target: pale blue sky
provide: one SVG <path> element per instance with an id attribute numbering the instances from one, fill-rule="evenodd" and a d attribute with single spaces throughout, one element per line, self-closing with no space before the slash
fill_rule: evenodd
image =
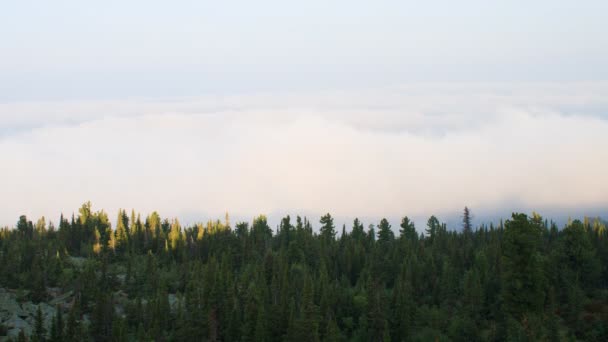
<path id="1" fill-rule="evenodd" d="M 608 31 L 606 21 L 608 2 L 602 1 L 303 1 L 45 1 L 21 0 L 2 3 L 0 14 L 0 101 L 55 99 L 74 99 L 177 96 L 291 90 L 318 90 L 395 85 L 419 81 L 539 81 L 608 80 Z"/>

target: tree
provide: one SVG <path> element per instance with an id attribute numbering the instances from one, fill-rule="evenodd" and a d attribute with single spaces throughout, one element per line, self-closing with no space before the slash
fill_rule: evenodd
<path id="1" fill-rule="evenodd" d="M 471 214 L 469 208 L 465 206 L 463 213 L 463 232 L 467 235 L 471 234 L 472 230 L 472 226 L 471 221 L 472 219 Z"/>
<path id="2" fill-rule="evenodd" d="M 319 341 L 319 317 L 318 307 L 314 302 L 314 286 L 311 278 L 307 275 L 305 275 L 304 285 L 301 300 L 300 309 L 297 318 L 291 320 L 288 330 L 288 340 L 293 341 Z"/>
<path id="3" fill-rule="evenodd" d="M 332 216 L 328 213 L 327 214 L 321 217 L 320 222 L 321 223 L 320 234 L 323 240 L 327 242 L 328 241 L 332 241 L 335 239 L 336 231 L 335 233 L 335 228 Z"/>
<path id="4" fill-rule="evenodd" d="M 403 217 L 400 225 L 401 229 L 400 230 L 401 237 L 405 239 L 406 240 L 416 240 L 418 237 L 414 223 L 406 216 L 404 217 Z"/>
<path id="5" fill-rule="evenodd" d="M 474 267 L 465 273 L 463 283 L 463 302 L 467 311 L 468 316 L 472 318 L 474 321 L 478 321 L 482 312 L 484 296 L 483 290 L 481 284 L 477 270 Z"/>
<path id="6" fill-rule="evenodd" d="M 162 227 L 162 221 L 160 215 L 155 211 L 147 217 L 146 222 L 152 235 L 153 241 L 152 247 L 154 251 L 158 251 L 162 250 L 163 241 L 165 237 Z"/>
<path id="7" fill-rule="evenodd" d="M 116 240 L 115 245 L 115 249 L 118 255 L 128 250 L 128 239 L 129 235 L 128 226 L 128 217 L 125 211 L 121 209 L 119 209 L 115 236 Z"/>
<path id="8" fill-rule="evenodd" d="M 247 237 L 249 229 L 249 224 L 246 222 L 240 222 L 236 224 L 235 234 L 236 232 L 237 237 L 242 238 L 243 238 Z"/>
<path id="9" fill-rule="evenodd" d="M 171 224 L 171 229 L 169 235 L 169 241 L 171 249 L 171 250 L 175 251 L 178 247 L 179 244 L 182 239 L 182 235 L 181 226 L 178 220 L 174 219 Z"/>
<path id="10" fill-rule="evenodd" d="M 97 340 L 103 341 L 110 340 L 112 336 L 112 327 L 114 319 L 114 309 L 112 302 L 111 295 L 107 293 L 103 293 L 98 296 L 93 313 L 91 318 L 92 332 L 93 337 Z"/>
<path id="11" fill-rule="evenodd" d="M 292 232 L 294 228 L 291 224 L 291 220 L 289 215 L 288 215 L 282 219 L 280 225 L 280 230 L 279 230 L 281 245 L 286 247 L 290 245 L 289 244 L 292 238 Z"/>
<path id="12" fill-rule="evenodd" d="M 46 330 L 44 326 L 44 320 L 42 314 L 41 307 L 42 306 L 38 305 L 35 320 L 35 324 L 34 337 L 33 335 L 34 340 L 40 342 L 45 341 L 45 336 Z"/>
<path id="13" fill-rule="evenodd" d="M 357 218 L 349 234 L 343 225 L 341 238 L 336 242 L 334 222 L 329 214 L 321 217 L 321 232 L 314 233 L 309 219 L 298 217 L 293 226 L 289 215 L 283 218 L 273 232 L 265 216 L 237 224 L 235 231 L 229 228 L 228 220 L 208 220 L 206 224 L 182 225 L 176 220 L 162 219 L 155 212 L 147 216 L 143 225 L 134 210 L 130 221 L 121 209 L 113 232 L 105 211 L 92 212 L 90 203 L 83 204 L 78 217 L 61 218 L 57 233 L 41 219 L 34 225 L 23 215 L 13 229 L 0 227 L 0 296 L 27 301 L 61 303 L 54 317 L 45 317 L 43 304 L 34 309 L 33 330 L 19 335 L 22 341 L 60 340 L 69 342 L 98 340 L 185 341 L 387 341 L 439 341 L 608 340 L 604 306 L 608 275 L 608 239 L 601 219 L 570 220 L 563 230 L 534 212 L 531 216 L 514 213 L 506 223 L 481 225 L 474 232 L 463 216 L 463 227 L 450 230 L 433 215 L 426 223 L 426 234 L 418 235 L 413 222 L 405 216 L 400 223 L 401 237 L 397 240 L 386 218 L 366 229 Z M 0 337 L 18 332 L 0 324 Z M 69 298 L 74 298 L 64 325 L 61 309 L 70 305 Z M 115 246 L 116 257 L 112 257 L 108 246 Z M 18 310 L 30 312 L 30 303 Z M 65 291 L 59 298 L 56 289 Z"/>
<path id="14" fill-rule="evenodd" d="M 26 216 L 22 214 L 22 217 L 21 215 L 17 224 L 17 230 L 21 235 L 23 237 L 27 239 L 32 239 L 34 229 L 31 221 L 28 221 Z"/>
<path id="15" fill-rule="evenodd" d="M 42 236 L 46 233 L 47 229 L 46 228 L 46 221 L 44 216 L 42 216 L 37 222 L 35 226 L 35 229 L 37 236 L 41 237 Z"/>
<path id="16" fill-rule="evenodd" d="M 596 257 L 586 230 L 580 220 L 575 220 L 563 230 L 558 250 L 559 266 L 565 278 L 565 283 L 569 285 L 579 284 L 585 287 L 592 288 L 598 280 L 600 269 L 599 261 Z"/>
<path id="17" fill-rule="evenodd" d="M 343 337 L 339 327 L 338 326 L 333 316 L 330 316 L 329 321 L 327 325 L 327 330 L 325 335 L 323 339 L 323 341 L 330 342 L 338 342 L 343 341 Z"/>
<path id="18" fill-rule="evenodd" d="M 268 334 L 268 319 L 265 308 L 263 303 L 260 303 L 258 306 L 254 336 L 254 341 L 267 341 L 269 337 Z"/>
<path id="19" fill-rule="evenodd" d="M 267 245 L 270 245 L 270 241 L 272 237 L 272 231 L 268 224 L 267 218 L 263 215 L 260 215 L 254 219 L 251 230 L 251 236 L 253 240 L 255 246 L 260 255 L 263 255 Z"/>
<path id="20" fill-rule="evenodd" d="M 394 234 L 389 223 L 386 218 L 383 218 L 378 226 L 378 242 L 383 244 L 387 244 L 393 241 L 394 239 Z"/>
<path id="21" fill-rule="evenodd" d="M 544 301 L 543 282 L 543 273 L 541 257 L 539 253 L 539 245 L 542 232 L 538 226 L 531 223 L 525 214 L 514 213 L 511 219 L 505 223 L 502 263 L 502 290 L 502 299 L 504 303 L 504 309 L 507 314 L 507 319 L 512 318 L 513 322 L 509 329 L 515 334 L 520 334 L 514 325 L 516 321 L 524 327 L 531 314 L 536 314 L 540 312 Z"/>
<path id="22" fill-rule="evenodd" d="M 427 224 L 426 233 L 429 238 L 432 243 L 434 239 L 435 239 L 438 232 L 441 228 L 441 226 L 437 218 L 433 215 L 428 219 Z"/>
<path id="23" fill-rule="evenodd" d="M 73 304 L 69 312 L 66 327 L 66 340 L 76 342 L 82 340 L 82 328 L 80 324 L 80 303 L 78 295 L 75 299 Z"/>
<path id="24" fill-rule="evenodd" d="M 415 314 L 416 304 L 414 298 L 414 288 L 412 282 L 412 260 L 409 258 L 403 262 L 393 290 L 393 298 L 394 316 L 392 317 L 394 320 L 394 335 L 397 341 L 402 341 L 409 340 L 409 338 L 415 325 Z"/>
<path id="25" fill-rule="evenodd" d="M 58 304 L 56 307 L 56 313 L 53 319 L 52 325 L 51 328 L 51 341 L 54 342 L 60 342 L 64 340 L 64 325 L 62 315 L 62 311 L 59 306 Z"/>
<path id="26" fill-rule="evenodd" d="M 360 222 L 358 218 L 355 218 L 353 224 L 351 235 L 354 240 L 359 241 L 363 240 L 365 237 L 365 233 L 363 224 Z"/>

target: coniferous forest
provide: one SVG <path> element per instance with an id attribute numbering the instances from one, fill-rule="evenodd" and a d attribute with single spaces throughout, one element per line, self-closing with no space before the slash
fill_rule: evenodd
<path id="1" fill-rule="evenodd" d="M 286 216 L 273 230 L 263 215 L 250 222 L 233 223 L 226 219 L 182 227 L 178 221 L 163 219 L 156 211 L 146 216 L 121 210 L 114 221 L 103 211 L 94 211 L 88 202 L 72 217 L 62 217 L 57 224 L 47 223 L 43 217 L 34 223 L 22 215 L 14 228 L 0 230 L 0 340 L 37 341 L 509 341 L 608 341 L 608 233 L 601 219 L 572 220 L 563 228 L 537 214 L 514 213 L 508 220 L 493 225 L 472 226 L 470 210 L 464 208 L 462 226 L 449 228 L 434 216 L 417 226 L 405 216 L 400 222 L 361 222 L 355 219 L 351 226 L 336 227 L 330 214 L 314 220 Z"/>

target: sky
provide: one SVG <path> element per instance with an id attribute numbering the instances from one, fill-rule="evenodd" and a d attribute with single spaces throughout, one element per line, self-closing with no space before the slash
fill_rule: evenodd
<path id="1" fill-rule="evenodd" d="M 187 223 L 221 217 L 228 211 L 236 219 L 248 220 L 259 214 L 267 214 L 275 224 L 282 215 L 308 215 L 314 223 L 323 213 L 331 212 L 340 224 L 358 216 L 373 224 L 387 216 L 396 228 L 402 215 L 414 217 L 420 230 L 428 216 L 434 213 L 457 229 L 459 212 L 467 204 L 479 222 L 508 217 L 512 211 L 533 211 L 562 220 L 570 216 L 608 216 L 608 25 L 605 20 L 607 1 L 416 1 L 308 1 L 296 4 L 283 1 L 89 1 L 21 1 L 4 4 L 0 16 L 0 166 L 0 225 L 13 225 L 22 213 L 33 219 L 43 215 L 55 221 L 60 213 L 72 214 L 85 200 L 114 217 L 118 208 L 135 208 L 143 213 L 157 210 L 165 217 L 178 217 Z"/>

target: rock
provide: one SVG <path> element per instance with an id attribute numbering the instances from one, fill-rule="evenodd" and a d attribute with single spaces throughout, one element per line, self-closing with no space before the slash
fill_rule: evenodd
<path id="1" fill-rule="evenodd" d="M 29 301 L 24 302 L 20 304 L 16 292 L 0 288 L 0 323 L 7 328 L 7 338 L 17 338 L 22 329 L 27 337 L 33 333 L 39 306 L 41 311 L 44 324 L 46 331 L 50 331 L 52 320 L 56 311 L 54 307 L 46 303 L 41 303 L 37 305 Z"/>
<path id="2" fill-rule="evenodd" d="M 126 275 L 124 274 L 119 274 L 116 276 L 117 280 L 121 283 L 120 284 L 124 285 L 126 282 Z"/>
<path id="3" fill-rule="evenodd" d="M 13 317 L 3 323 L 8 330 L 7 336 L 11 338 L 17 338 L 21 330 L 23 330 L 26 336 L 30 336 L 32 334 L 33 330 L 32 326 L 26 321 L 22 319 L 16 315 L 13 315 Z"/>
<path id="4" fill-rule="evenodd" d="M 73 294 L 73 291 L 69 291 L 65 293 L 56 297 L 49 301 L 49 305 L 54 306 L 59 305 L 63 307 L 68 307 L 71 302 L 71 298 Z"/>
<path id="5" fill-rule="evenodd" d="M 0 292 L 0 321 L 3 322 L 10 319 L 14 315 L 18 317 L 27 317 L 28 313 L 22 309 L 17 300 L 16 296 L 11 292 L 1 289 Z"/>
<path id="6" fill-rule="evenodd" d="M 49 298 L 55 298 L 60 296 L 62 291 L 61 290 L 60 288 L 54 287 L 47 287 L 46 290 L 47 294 L 51 297 Z"/>
<path id="7" fill-rule="evenodd" d="M 169 306 L 172 312 L 177 312 L 180 302 L 180 298 L 175 294 L 169 294 L 168 297 Z"/>
<path id="8" fill-rule="evenodd" d="M 23 310 L 29 314 L 25 319 L 31 326 L 35 326 L 36 317 L 37 315 L 38 307 L 40 307 L 43 319 L 45 329 L 49 332 L 51 327 L 53 318 L 55 316 L 56 310 L 54 307 L 49 305 L 45 303 L 41 303 L 36 305 L 31 302 L 27 302 L 22 304 Z"/>
<path id="9" fill-rule="evenodd" d="M 71 256 L 66 259 L 72 266 L 73 266 L 79 269 L 82 269 L 84 266 L 87 260 L 86 258 L 80 257 L 73 257 Z"/>

